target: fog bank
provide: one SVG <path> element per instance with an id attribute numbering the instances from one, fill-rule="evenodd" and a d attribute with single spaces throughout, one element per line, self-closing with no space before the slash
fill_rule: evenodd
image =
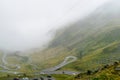
<path id="1" fill-rule="evenodd" d="M 98 7 L 107 2 L 111 0 L 0 0 L 0 49 L 4 49 L 16 51 L 21 50 L 25 50 L 33 48 L 41 47 L 47 43 L 52 37 L 50 33 L 49 32 L 59 28 L 63 27 L 62 25 L 68 24 L 81 18 L 82 18 L 87 15 L 93 11 Z"/>

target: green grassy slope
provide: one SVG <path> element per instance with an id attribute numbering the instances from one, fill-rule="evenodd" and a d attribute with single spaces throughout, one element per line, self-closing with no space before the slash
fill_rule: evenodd
<path id="1" fill-rule="evenodd" d="M 90 74 L 87 73 L 89 72 L 87 72 L 80 74 L 78 75 L 80 76 L 77 75 L 75 80 L 89 80 L 87 79 L 92 80 L 120 80 L 120 71 L 118 70 L 116 70 L 116 68 L 120 68 L 120 63 L 117 62 L 117 65 L 116 62 L 112 63 L 114 64 L 109 65 L 105 65 L 100 68 L 97 70 L 96 71 L 92 70 L 91 69 Z"/>
<path id="2" fill-rule="evenodd" d="M 117 0 L 106 4 L 106 5 L 99 8 L 87 17 L 73 24 L 68 27 L 58 30 L 54 38 L 49 44 L 48 48 L 39 53 L 35 53 L 37 54 L 35 56 L 33 53 L 32 58 L 34 62 L 34 63 L 39 64 L 41 64 L 40 63 L 44 65 L 43 68 L 51 67 L 60 63 L 66 56 L 73 55 L 77 57 L 78 57 L 78 59 L 77 61 L 66 66 L 62 69 L 73 70 L 75 70 L 84 71 L 88 69 L 94 69 L 99 67 L 107 63 L 110 63 L 115 61 L 119 59 L 120 55 L 119 52 L 120 34 L 120 15 L 119 17 L 120 12 L 119 8 L 120 8 L 119 4 L 117 1 Z M 44 60 L 44 64 L 43 62 Z"/>
<path id="3" fill-rule="evenodd" d="M 48 47 L 42 51 L 33 52 L 35 53 L 28 56 L 32 59 L 34 65 L 36 65 L 40 68 L 36 70 L 34 70 L 27 62 L 25 57 L 18 61 L 14 58 L 19 58 L 19 56 L 12 56 L 8 58 L 8 61 L 13 64 L 20 63 L 20 64 L 22 67 L 19 71 L 27 73 L 29 73 L 42 70 L 43 69 L 51 67 L 56 65 L 63 61 L 66 56 L 73 55 L 77 57 L 78 59 L 77 61 L 66 66 L 61 69 L 66 70 L 70 70 L 79 71 L 94 70 L 106 64 L 110 64 L 120 59 L 120 35 L 120 15 L 119 17 L 120 11 L 120 7 L 116 0 L 115 3 L 111 3 L 107 4 L 106 5 L 99 8 L 87 17 L 73 24 L 72 24 L 68 27 L 58 30 L 53 40 L 50 42 Z"/>

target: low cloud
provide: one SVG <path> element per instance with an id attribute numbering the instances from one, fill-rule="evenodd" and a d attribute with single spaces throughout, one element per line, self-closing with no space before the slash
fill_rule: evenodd
<path id="1" fill-rule="evenodd" d="M 1 49 L 14 50 L 12 51 L 20 50 L 24 50 L 33 48 L 40 47 L 47 43 L 51 38 L 51 36 L 47 34 L 50 30 L 59 28 L 63 27 L 62 25 L 68 24 L 73 21 L 77 21 L 78 19 L 82 18 L 87 15 L 101 5 L 105 3 L 110 0 L 0 0 L 0 47 Z"/>

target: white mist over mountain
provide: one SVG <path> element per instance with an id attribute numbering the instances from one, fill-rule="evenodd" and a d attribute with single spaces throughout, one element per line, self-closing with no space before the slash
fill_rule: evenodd
<path id="1" fill-rule="evenodd" d="M 51 38 L 51 36 L 47 34 L 50 30 L 60 28 L 60 26 L 67 24 L 68 24 L 73 21 L 77 21 L 78 19 L 82 18 L 87 15 L 98 7 L 107 2 L 111 0 L 0 0 L 0 48 L 2 49 L 13 50 L 24 50 L 33 48 L 40 47 L 47 43 Z"/>

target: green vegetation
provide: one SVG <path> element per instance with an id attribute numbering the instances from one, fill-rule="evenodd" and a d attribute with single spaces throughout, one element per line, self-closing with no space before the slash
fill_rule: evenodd
<path id="1" fill-rule="evenodd" d="M 73 24 L 72 24 L 68 27 L 63 28 L 59 30 L 57 30 L 57 32 L 54 38 L 49 44 L 47 48 L 41 51 L 30 52 L 31 54 L 24 57 L 22 56 L 14 55 L 16 54 L 7 56 L 7 61 L 12 64 L 20 64 L 21 68 L 19 71 L 18 69 L 18 71 L 28 74 L 35 72 L 39 72 L 40 70 L 52 67 L 60 63 L 64 60 L 65 57 L 72 55 L 77 57 L 78 58 L 77 61 L 74 62 L 63 67 L 61 70 L 66 70 L 83 72 L 82 79 L 80 80 L 86 80 L 90 78 L 92 80 L 120 80 L 120 78 L 118 74 L 114 73 L 114 65 L 110 66 L 107 68 L 99 72 L 93 73 L 95 71 L 106 65 L 110 65 L 114 63 L 115 62 L 120 60 L 120 15 L 119 17 L 120 12 L 119 8 L 118 8 L 114 6 L 110 5 L 108 6 L 104 6 L 104 7 L 97 10 L 89 16 Z M 64 75 L 52 75 L 58 80 L 71 80 L 75 77 L 72 76 Z M 111 8 L 116 10 L 114 11 L 108 11 L 112 9 Z M 83 73 L 87 71 L 88 75 Z M 29 59 L 33 60 L 31 61 L 33 62 L 29 62 Z M 0 58 L 2 55 L 3 54 L 0 54 Z M 102 14 L 99 12 L 102 11 Z M 0 74 L 3 74 L 1 71 Z M 34 67 L 37 66 L 38 68 Z M 75 79 L 78 80 L 80 79 Z M 0 62 L 1 64 L 1 60 Z"/>
<path id="2" fill-rule="evenodd" d="M 62 74 L 58 75 L 51 75 L 57 80 L 74 80 L 75 78 L 75 76 L 65 75 L 60 75 Z"/>
<path id="3" fill-rule="evenodd" d="M 120 73 L 120 70 L 116 70 L 114 69 L 118 67 L 119 69 L 120 67 L 119 68 L 120 64 L 119 62 L 117 65 L 115 61 L 114 64 L 110 65 L 105 65 L 95 71 L 91 71 L 91 74 L 83 73 L 84 74 L 79 74 L 79 77 L 78 75 L 74 78 L 77 78 L 74 80 L 89 80 L 87 79 L 92 80 L 120 80 L 120 75 L 119 77 Z"/>

